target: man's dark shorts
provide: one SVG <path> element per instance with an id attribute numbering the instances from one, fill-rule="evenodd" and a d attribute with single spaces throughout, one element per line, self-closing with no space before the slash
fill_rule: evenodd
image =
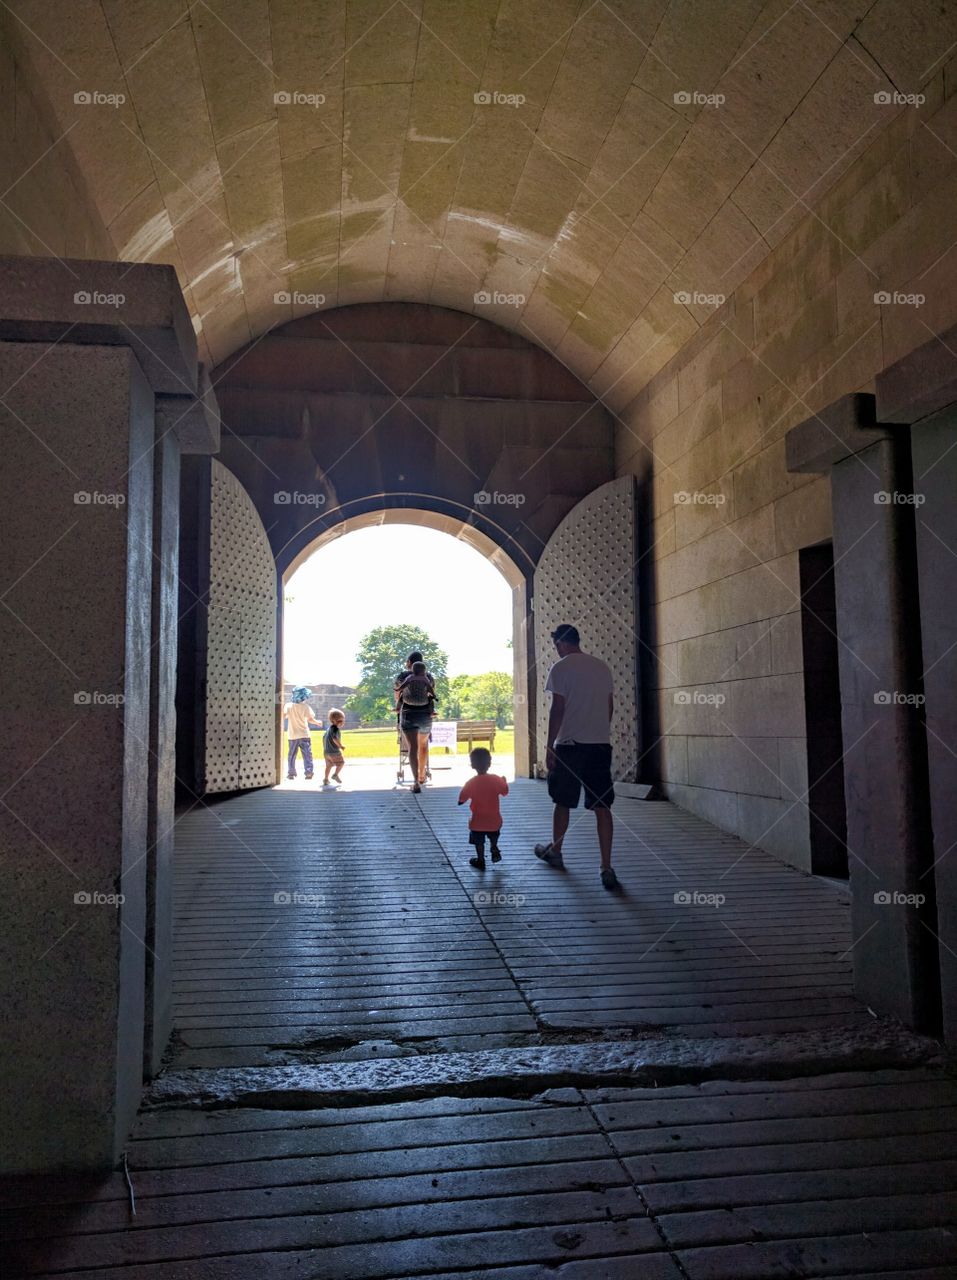
<path id="1" fill-rule="evenodd" d="M 611 771 L 612 750 L 610 744 L 594 743 L 557 744 L 555 750 L 556 766 L 548 775 L 548 793 L 554 804 L 570 809 L 577 808 L 582 787 L 585 793 L 584 804 L 587 809 L 610 808 L 615 799 Z"/>

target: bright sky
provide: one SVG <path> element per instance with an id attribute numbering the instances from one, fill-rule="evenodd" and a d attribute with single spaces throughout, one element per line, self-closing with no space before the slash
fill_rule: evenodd
<path id="1" fill-rule="evenodd" d="M 295 682 L 333 683 L 354 686 L 360 677 L 355 655 L 362 637 L 376 626 L 407 623 L 419 626 L 449 654 L 449 675 L 512 670 L 512 650 L 506 647 L 512 633 L 511 590 L 501 573 L 477 551 L 448 534 L 414 526 L 390 525 L 352 531 L 321 548 L 300 567 L 287 583 L 284 619 L 284 679 Z"/>

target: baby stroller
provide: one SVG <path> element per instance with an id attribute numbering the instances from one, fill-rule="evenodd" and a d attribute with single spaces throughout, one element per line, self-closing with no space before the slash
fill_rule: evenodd
<path id="1" fill-rule="evenodd" d="M 404 783 L 406 779 L 405 772 L 410 763 L 409 758 L 409 748 L 407 739 L 401 728 L 397 724 L 397 732 L 399 755 L 397 778 L 398 783 Z M 432 775 L 430 767 L 429 748 L 431 733 L 425 743 L 425 777 L 427 781 L 431 781 Z M 416 778 L 409 779 L 414 783 Z"/>

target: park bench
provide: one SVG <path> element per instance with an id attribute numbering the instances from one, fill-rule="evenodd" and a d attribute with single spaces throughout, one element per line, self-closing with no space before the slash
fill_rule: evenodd
<path id="1" fill-rule="evenodd" d="M 457 742 L 467 741 L 470 752 L 476 742 L 488 742 L 489 750 L 493 752 L 496 729 L 496 722 L 492 720 L 459 720 L 457 724 Z"/>

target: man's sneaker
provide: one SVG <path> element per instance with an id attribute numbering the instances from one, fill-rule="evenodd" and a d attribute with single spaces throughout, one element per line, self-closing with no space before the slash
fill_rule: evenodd
<path id="1" fill-rule="evenodd" d="M 613 868 L 609 867 L 601 870 L 601 881 L 605 889 L 611 891 L 617 891 L 621 889 L 621 885 Z"/>
<path id="2" fill-rule="evenodd" d="M 564 864 L 561 852 L 555 852 L 551 844 L 546 845 L 538 844 L 534 848 L 535 855 L 552 867 L 558 869 L 564 869 Z"/>

